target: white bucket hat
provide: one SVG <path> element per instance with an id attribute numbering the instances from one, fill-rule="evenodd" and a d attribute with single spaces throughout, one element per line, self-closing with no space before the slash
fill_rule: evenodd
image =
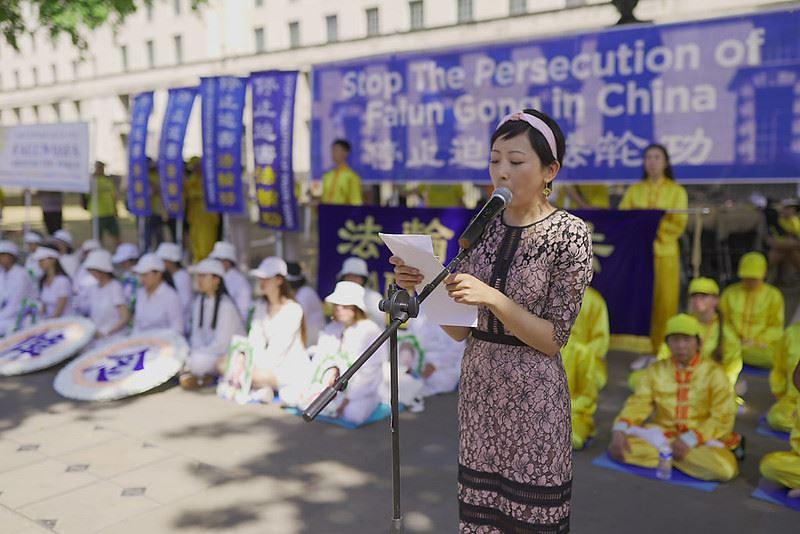
<path id="1" fill-rule="evenodd" d="M 347 306 L 351 305 L 357 307 L 366 313 L 365 294 L 365 288 L 356 283 L 347 281 L 343 281 L 336 284 L 334 292 L 326 297 L 325 301 L 332 304 Z"/>
<path id="2" fill-rule="evenodd" d="M 164 261 L 153 253 L 147 253 L 140 258 L 133 270 L 137 274 L 143 274 L 154 271 L 164 272 L 165 268 Z"/>
<path id="3" fill-rule="evenodd" d="M 131 260 L 137 260 L 139 257 L 139 251 L 135 244 L 128 243 L 120 243 L 118 246 L 112 259 L 113 264 L 119 264 Z"/>
<path id="4" fill-rule="evenodd" d="M 181 247 L 175 243 L 164 242 L 159 245 L 155 252 L 155 254 L 165 261 L 180 262 L 183 258 Z"/>
<path id="5" fill-rule="evenodd" d="M 29 231 L 24 234 L 23 240 L 24 244 L 41 244 L 44 240 L 42 235 L 36 232 Z"/>
<path id="6" fill-rule="evenodd" d="M 53 238 L 67 244 L 70 248 L 74 248 L 74 243 L 72 235 L 68 230 L 60 229 L 55 232 L 52 235 Z"/>
<path id="7" fill-rule="evenodd" d="M 101 245 L 98 240 L 92 239 L 88 239 L 81 244 L 80 250 L 85 253 L 87 253 L 101 248 Z"/>
<path id="8" fill-rule="evenodd" d="M 16 258 L 19 257 L 19 249 L 16 244 L 10 241 L 6 240 L 2 240 L 0 243 L 0 253 L 10 254 Z"/>
<path id="9" fill-rule="evenodd" d="M 288 272 L 287 263 L 282 259 L 274 256 L 265 258 L 259 265 L 258 268 L 250 271 L 250 275 L 256 278 L 264 279 L 265 278 L 271 278 L 279 275 L 286 278 Z"/>
<path id="10" fill-rule="evenodd" d="M 114 271 L 111 255 L 108 251 L 100 249 L 91 251 L 83 263 L 83 269 L 92 269 L 107 273 L 113 273 Z"/>
<path id="11" fill-rule="evenodd" d="M 360 258 L 354 257 L 348 257 L 343 263 L 341 271 L 338 274 L 339 279 L 347 274 L 351 274 L 369 278 L 369 270 L 366 261 Z"/>
<path id="12" fill-rule="evenodd" d="M 212 258 L 208 258 L 201 261 L 197 264 L 189 268 L 189 271 L 193 274 L 210 274 L 215 275 L 221 278 L 225 277 L 225 271 L 221 261 Z"/>
<path id="13" fill-rule="evenodd" d="M 213 259 L 224 260 L 228 260 L 234 263 L 237 263 L 236 247 L 231 243 L 223 241 L 219 241 L 214 244 L 213 249 L 209 257 Z"/>
<path id="14" fill-rule="evenodd" d="M 60 256 L 59 252 L 51 248 L 42 246 L 37 248 L 37 249 L 33 254 L 32 259 L 35 261 L 39 261 L 45 259 L 51 258 L 58 259 Z"/>

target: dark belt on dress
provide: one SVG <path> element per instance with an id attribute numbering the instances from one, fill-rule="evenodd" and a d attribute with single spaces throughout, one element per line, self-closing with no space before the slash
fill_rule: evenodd
<path id="1" fill-rule="evenodd" d="M 475 328 L 471 328 L 471 335 L 476 339 L 487 342 L 506 345 L 523 346 L 527 346 L 527 344 L 514 336 L 503 334 L 498 334 L 479 330 Z"/>

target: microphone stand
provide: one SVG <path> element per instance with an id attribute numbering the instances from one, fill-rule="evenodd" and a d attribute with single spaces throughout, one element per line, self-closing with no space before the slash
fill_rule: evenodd
<path id="1" fill-rule="evenodd" d="M 401 324 L 418 315 L 421 304 L 447 276 L 457 269 L 466 256 L 469 248 L 462 248 L 457 255 L 448 264 L 416 297 L 392 284 L 388 291 L 388 297 L 380 302 L 379 309 L 389 314 L 390 322 L 385 329 L 362 354 L 340 377 L 333 385 L 325 388 L 303 413 L 303 418 L 308 422 L 312 422 L 326 406 L 335 398 L 337 394 L 345 389 L 349 380 L 386 340 L 390 339 L 390 374 L 392 458 L 393 513 L 390 533 L 400 534 L 402 530 L 402 517 L 400 503 L 400 450 L 398 380 L 399 373 L 397 331 Z"/>

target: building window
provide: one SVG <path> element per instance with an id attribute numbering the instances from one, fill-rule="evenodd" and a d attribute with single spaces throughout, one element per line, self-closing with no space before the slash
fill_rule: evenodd
<path id="1" fill-rule="evenodd" d="M 15 116 L 15 120 L 17 124 L 21 123 L 21 108 L 17 107 L 18 108 L 13 108 L 14 116 Z"/>
<path id="2" fill-rule="evenodd" d="M 264 28 L 260 27 L 254 29 L 254 36 L 255 46 L 256 52 L 265 52 L 265 43 Z"/>
<path id="3" fill-rule="evenodd" d="M 126 45 L 122 45 L 121 47 L 120 45 L 120 53 L 122 68 L 123 71 L 126 72 L 129 70 L 128 58 L 127 47 Z"/>
<path id="4" fill-rule="evenodd" d="M 289 23 L 289 32 L 290 48 L 296 48 L 300 46 L 300 23 L 296 21 Z"/>
<path id="5" fill-rule="evenodd" d="M 509 15 L 521 15 L 527 13 L 527 0 L 509 0 Z"/>
<path id="6" fill-rule="evenodd" d="M 565 5 L 565 7 L 569 8 L 574 7 L 578 7 L 582 6 L 586 4 L 586 0 L 566 0 Z"/>
<path id="7" fill-rule="evenodd" d="M 422 0 L 417 0 L 409 2 L 410 18 L 410 29 L 415 30 L 424 28 L 424 8 Z"/>
<path id="8" fill-rule="evenodd" d="M 75 115 L 79 121 L 82 117 L 82 110 L 81 101 L 77 100 L 73 102 L 75 110 Z"/>
<path id="9" fill-rule="evenodd" d="M 146 7 L 146 18 L 149 23 L 153 20 L 153 5 L 147 2 Z"/>
<path id="10" fill-rule="evenodd" d="M 58 104 L 57 102 L 52 104 L 52 108 L 54 117 L 55 117 L 57 122 L 61 122 L 61 116 L 59 102 Z"/>
<path id="11" fill-rule="evenodd" d="M 154 43 L 151 39 L 146 42 L 147 55 L 148 59 L 148 68 L 154 68 L 155 64 L 155 56 Z"/>
<path id="12" fill-rule="evenodd" d="M 472 0 L 457 0 L 457 19 L 458 23 L 464 23 L 473 21 L 473 4 Z"/>
<path id="13" fill-rule="evenodd" d="M 21 87 L 19 71 L 15 69 L 14 73 L 15 89 L 19 89 Z"/>
<path id="14" fill-rule="evenodd" d="M 264 1 L 262 0 L 255 0 L 255 7 L 260 8 L 258 7 L 263 7 L 264 3 Z"/>
<path id="15" fill-rule="evenodd" d="M 326 21 L 327 41 L 329 43 L 338 41 L 338 19 L 337 15 L 330 15 L 326 17 Z"/>
<path id="16" fill-rule="evenodd" d="M 39 110 L 39 106 L 37 105 L 33 105 L 31 109 L 32 109 L 32 113 L 34 121 L 34 122 L 38 123 L 40 119 Z"/>
<path id="17" fill-rule="evenodd" d="M 32 76 L 33 86 L 36 87 L 39 85 L 38 74 L 38 70 L 35 66 L 32 69 Z"/>
<path id="18" fill-rule="evenodd" d="M 366 9 L 367 36 L 376 36 L 380 34 L 379 8 L 374 8 Z"/>
<path id="19" fill-rule="evenodd" d="M 173 37 L 175 53 L 175 60 L 176 64 L 183 64 L 182 35 L 175 35 Z"/>
<path id="20" fill-rule="evenodd" d="M 54 84 L 58 83 L 58 72 L 57 65 L 55 64 L 51 64 L 51 71 L 52 83 Z"/>
<path id="21" fill-rule="evenodd" d="M 176 16 L 180 15 L 181 13 L 181 1 L 183 0 L 174 0 L 174 12 Z"/>

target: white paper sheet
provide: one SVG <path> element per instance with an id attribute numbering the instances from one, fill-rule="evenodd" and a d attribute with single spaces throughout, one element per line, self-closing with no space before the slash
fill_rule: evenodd
<path id="1" fill-rule="evenodd" d="M 423 282 L 415 288 L 419 292 L 440 273 L 444 267 L 434 256 L 432 239 L 430 235 L 399 234 L 387 234 L 379 233 L 379 235 L 395 256 L 400 257 L 406 264 L 411 265 L 420 270 L 424 277 Z M 441 325 L 477 327 L 477 307 L 457 303 L 449 297 L 444 285 L 440 284 L 426 299 L 422 304 L 422 309 L 428 318 Z"/>

